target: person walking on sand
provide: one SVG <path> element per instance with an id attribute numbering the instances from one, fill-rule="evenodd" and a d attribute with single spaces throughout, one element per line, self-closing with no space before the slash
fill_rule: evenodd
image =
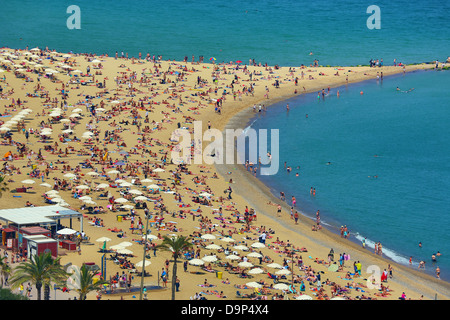
<path id="1" fill-rule="evenodd" d="M 178 277 L 177 275 L 175 283 L 176 291 L 177 292 L 179 292 L 180 282 L 179 278 Z"/>
<path id="2" fill-rule="evenodd" d="M 393 268 L 389 263 L 388 266 L 389 278 L 392 279 L 393 277 Z"/>
<path id="3" fill-rule="evenodd" d="M 297 211 L 295 211 L 294 216 L 295 224 L 298 224 L 299 215 Z"/>

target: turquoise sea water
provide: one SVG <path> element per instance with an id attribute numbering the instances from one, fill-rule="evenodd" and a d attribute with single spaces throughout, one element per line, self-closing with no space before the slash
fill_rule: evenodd
<path id="1" fill-rule="evenodd" d="M 439 264 L 442 279 L 450 274 L 450 258 L 447 253 L 450 249 L 449 222 L 450 215 L 448 193 L 450 186 L 449 138 L 450 92 L 447 88 L 450 81 L 450 71 L 426 71 L 388 77 L 382 81 L 372 80 L 362 83 L 332 89 L 328 97 L 317 99 L 317 93 L 302 96 L 275 104 L 263 115 L 253 119 L 251 127 L 255 129 L 279 129 L 280 139 L 280 169 L 277 175 L 260 177 L 277 197 L 283 190 L 289 205 L 292 196 L 296 197 L 299 209 L 307 216 L 314 218 L 316 210 L 320 210 L 322 224 L 337 232 L 340 225 L 347 225 L 351 231 L 353 241 L 361 242 L 365 237 L 370 251 L 374 242 L 380 241 L 383 245 L 383 253 L 393 260 L 408 265 L 409 256 L 413 257 L 413 268 L 421 260 L 426 261 L 426 270 L 432 273 Z M 430 256 L 439 250 L 443 255 L 433 264 Z M 284 162 L 293 169 L 289 174 L 284 168 Z M 316 196 L 311 196 L 310 187 L 316 188 Z M 285 110 L 288 102 L 290 107 L 289 113 Z M 336 97 L 338 89 L 341 97 Z"/>
<path id="2" fill-rule="evenodd" d="M 47 47 L 63 51 L 106 53 L 110 55 L 123 51 L 136 58 L 139 52 L 160 55 L 165 59 L 175 59 L 203 55 L 206 60 L 214 56 L 218 62 L 254 59 L 258 62 L 293 66 L 312 63 L 315 57 L 322 65 L 349 65 L 368 64 L 370 58 L 384 59 L 385 64 L 392 64 L 393 59 L 407 63 L 446 59 L 450 51 L 450 37 L 448 29 L 450 2 L 437 0 L 420 1 L 416 0 L 378 1 L 374 2 L 354 0 L 335 1 L 329 0 L 304 1 L 300 0 L 229 0 L 225 1 L 209 0 L 185 1 L 176 0 L 160 1 L 116 1 L 104 0 L 88 1 L 24 0 L 20 1 L 1 1 L 0 20 L 0 45 L 17 48 Z M 381 30 L 368 30 L 366 22 L 370 15 L 366 13 L 368 6 L 373 4 L 380 6 Z M 65 12 L 70 5 L 80 6 L 81 30 L 69 30 L 65 22 L 71 15 Z"/>
<path id="3" fill-rule="evenodd" d="M 370 58 L 383 59 L 385 65 L 391 65 L 394 59 L 404 63 L 417 63 L 437 60 L 444 61 L 450 54 L 450 35 L 448 31 L 450 2 L 437 0 L 358 1 L 354 0 L 335 1 L 329 0 L 305 1 L 293 0 L 163 1 L 86 1 L 25 0 L 21 1 L 1 1 L 0 20 L 0 47 L 22 48 L 47 47 L 64 52 L 72 51 L 114 55 L 116 51 L 136 57 L 140 54 L 163 55 L 163 59 L 178 59 L 205 56 L 205 61 L 214 56 L 218 62 L 254 59 L 258 62 L 288 66 L 310 65 L 317 58 L 322 65 L 367 65 Z M 382 83 L 370 82 L 340 88 L 341 97 L 336 99 L 336 88 L 325 101 L 317 101 L 316 95 L 303 95 L 290 103 L 292 111 L 286 116 L 284 103 L 270 109 L 267 115 L 253 124 L 259 127 L 283 127 L 280 150 L 284 150 L 281 161 L 301 165 L 300 177 L 285 177 L 284 173 L 263 180 L 276 192 L 282 190 L 289 194 L 295 194 L 306 215 L 320 209 L 323 222 L 332 226 L 347 224 L 353 233 L 384 244 L 384 252 L 400 262 L 412 255 L 415 261 L 425 258 L 428 270 L 434 270 L 430 261 L 431 254 L 438 249 L 444 254 L 439 261 L 443 277 L 450 275 L 449 202 L 448 130 L 449 72 L 421 72 L 386 78 Z M 381 11 L 381 30 L 367 29 L 367 6 L 377 4 Z M 69 5 L 78 5 L 81 11 L 81 30 L 68 30 L 66 22 L 70 15 L 65 11 Z M 399 93 L 394 89 L 398 86 L 403 90 L 415 87 L 411 93 Z M 309 196 L 310 186 L 316 187 L 317 193 L 313 200 Z M 417 247 L 419 240 L 424 244 L 422 250 Z"/>

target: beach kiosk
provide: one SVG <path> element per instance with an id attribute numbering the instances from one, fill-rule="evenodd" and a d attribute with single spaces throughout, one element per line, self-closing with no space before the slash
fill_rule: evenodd
<path id="1" fill-rule="evenodd" d="M 8 209 L 0 209 L 0 221 L 5 222 L 2 234 L 2 242 L 5 241 L 5 245 L 1 244 L 8 249 L 14 250 L 28 246 L 27 242 L 30 236 L 41 236 L 41 243 L 44 238 L 51 239 L 52 233 L 50 230 L 56 230 L 62 219 L 70 219 L 70 225 L 72 225 L 72 219 L 80 219 L 80 232 L 83 232 L 83 217 L 82 213 L 57 205 L 48 205 L 50 206 L 27 207 Z M 37 242 L 34 242 L 37 251 Z M 10 230 L 15 231 L 10 233 Z M 48 248 L 50 251 L 50 244 Z"/>
<path id="2" fill-rule="evenodd" d="M 45 228 L 38 226 L 34 226 L 30 227 L 25 227 L 20 229 L 19 237 L 19 241 L 22 245 L 20 246 L 24 249 L 28 248 L 27 247 L 27 236 L 33 236 L 42 235 L 51 238 L 51 231 Z"/>
<path id="3" fill-rule="evenodd" d="M 6 227 L 1 229 L 1 244 L 2 246 L 8 248 L 6 249 L 11 249 L 17 241 L 16 236 L 15 238 L 16 230 L 9 228 Z"/>
<path id="4" fill-rule="evenodd" d="M 55 258 L 58 256 L 58 241 L 54 239 L 48 237 L 44 235 L 25 235 L 22 237 L 26 240 L 27 258 L 29 259 L 35 255 L 39 255 L 43 253 L 51 253 L 51 256 Z"/>

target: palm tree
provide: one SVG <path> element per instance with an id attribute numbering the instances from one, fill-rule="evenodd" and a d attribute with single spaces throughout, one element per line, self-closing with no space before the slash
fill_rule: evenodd
<path id="1" fill-rule="evenodd" d="M 11 287 L 15 288 L 19 287 L 21 283 L 30 282 L 36 286 L 37 292 L 37 300 L 41 300 L 41 290 L 43 286 L 48 285 L 52 282 L 60 282 L 66 279 L 68 275 L 60 264 L 59 262 L 60 258 L 53 260 L 53 259 L 50 253 L 43 253 L 41 254 L 32 256 L 30 260 L 23 262 L 14 269 L 12 278 L 10 279 Z"/>
<path id="2" fill-rule="evenodd" d="M 183 236 L 177 237 L 170 237 L 164 236 L 162 243 L 155 248 L 157 248 L 166 251 L 172 252 L 174 261 L 172 273 L 172 300 L 175 300 L 175 282 L 177 278 L 177 263 L 178 259 L 184 251 L 188 250 L 192 245 L 189 238 Z"/>
<path id="3" fill-rule="evenodd" d="M 5 280 L 9 275 L 11 273 L 11 269 L 9 265 L 8 265 L 6 261 L 6 257 L 0 257 L 0 273 L 2 278 L 0 284 L 0 288 L 3 287 L 4 278 Z"/>
<path id="4" fill-rule="evenodd" d="M 20 294 L 16 294 L 12 292 L 9 288 L 1 288 L 0 286 L 0 301 L 3 300 L 9 300 L 7 301 L 16 300 L 28 300 L 28 298 L 27 297 Z"/>
<path id="5" fill-rule="evenodd" d="M 9 188 L 7 186 L 6 179 L 5 181 L 6 177 L 4 175 L 0 175 L 0 199 L 2 196 L 3 192 L 9 191 Z"/>
<path id="6" fill-rule="evenodd" d="M 73 271 L 72 275 L 68 278 L 69 288 L 75 290 L 79 295 L 79 300 L 86 300 L 87 294 L 92 291 L 97 291 L 101 289 L 102 285 L 107 282 L 101 279 L 94 283 L 95 271 L 90 268 L 84 264 L 83 264 L 81 268 L 74 266 L 69 267 L 68 272 Z"/>

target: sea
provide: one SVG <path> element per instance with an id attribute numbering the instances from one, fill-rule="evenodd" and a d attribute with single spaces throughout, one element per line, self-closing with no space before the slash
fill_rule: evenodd
<path id="1" fill-rule="evenodd" d="M 313 217 L 319 209 L 322 223 L 332 230 L 338 230 L 341 225 L 347 225 L 351 232 L 351 240 L 359 242 L 366 238 L 369 251 L 374 242 L 382 242 L 384 254 L 394 261 L 407 265 L 412 255 L 414 269 L 420 260 L 426 261 L 426 272 L 432 273 L 439 264 L 442 279 L 450 280 L 449 192 L 450 188 L 449 140 L 450 72 L 431 70 L 397 75 L 331 89 L 325 98 L 317 99 L 317 93 L 303 95 L 271 106 L 265 114 L 252 119 L 251 128 L 280 129 L 280 169 L 277 175 L 258 177 L 277 195 L 283 190 L 288 200 L 295 195 L 301 213 Z M 20 1 L 1 1 L 0 20 L 0 47 L 21 48 L 47 47 L 62 52 L 91 53 L 136 57 L 140 54 L 178 60 L 204 57 L 205 62 L 253 61 L 264 64 L 297 67 L 303 64 L 308 66 L 317 60 L 320 65 L 337 67 L 367 65 L 371 59 L 382 59 L 384 65 L 391 65 L 395 62 L 408 64 L 446 60 L 450 55 L 449 11 L 450 1 L 434 0 L 398 0 L 394 1 L 328 0 L 303 1 L 299 0 L 156 1 L 56 0 L 24 0 Z M 436 264 L 431 261 L 431 255 L 439 251 L 442 255 Z M 284 169 L 284 161 L 294 169 L 288 174 Z M 310 196 L 310 187 L 316 188 L 316 196 Z M 290 112 L 285 111 L 289 102 Z"/>

